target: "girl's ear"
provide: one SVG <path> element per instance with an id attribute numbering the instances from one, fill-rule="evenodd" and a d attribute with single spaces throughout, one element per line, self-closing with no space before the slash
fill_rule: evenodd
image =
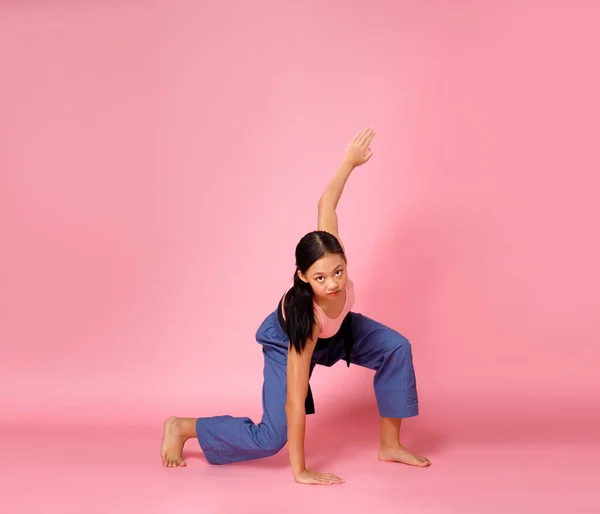
<path id="1" fill-rule="evenodd" d="M 306 283 L 310 283 L 308 281 L 304 276 L 300 270 L 297 270 L 298 277 L 304 282 Z"/>

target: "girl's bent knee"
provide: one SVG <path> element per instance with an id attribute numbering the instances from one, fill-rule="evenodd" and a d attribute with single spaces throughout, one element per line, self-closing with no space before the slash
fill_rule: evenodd
<path id="1" fill-rule="evenodd" d="M 287 442 L 286 438 L 282 437 L 274 437 L 268 441 L 264 448 L 265 452 L 267 456 L 273 456 L 280 452 L 283 448 Z"/>
<path id="2" fill-rule="evenodd" d="M 258 443 L 266 455 L 267 456 L 271 456 L 277 454 L 285 445 L 287 441 L 287 430 L 281 430 L 267 429 L 262 432 L 262 437 L 258 438 Z"/>

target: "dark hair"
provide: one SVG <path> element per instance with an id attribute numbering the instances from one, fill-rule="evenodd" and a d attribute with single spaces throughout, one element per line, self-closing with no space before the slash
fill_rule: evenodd
<path id="1" fill-rule="evenodd" d="M 313 293 L 311 285 L 301 280 L 297 273 L 299 269 L 304 275 L 310 267 L 318 260 L 328 254 L 340 254 L 346 262 L 344 250 L 335 236 L 325 231 L 314 231 L 305 235 L 296 246 L 295 256 L 296 260 L 296 268 L 293 285 L 286 295 L 283 307 L 285 314 L 287 333 L 292 347 L 300 354 L 306 346 L 307 339 L 311 336 L 314 324 Z"/>

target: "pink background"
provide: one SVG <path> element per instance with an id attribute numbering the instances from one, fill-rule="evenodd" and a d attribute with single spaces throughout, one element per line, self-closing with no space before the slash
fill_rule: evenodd
<path id="1" fill-rule="evenodd" d="M 591 481 L 600 451 L 599 401 L 600 215 L 599 96 L 600 6 L 591 1 L 269 2 L 65 2 L 1 2 L 0 7 L 0 226 L 0 395 L 3 471 L 11 512 L 131 512 L 133 508 L 149 512 L 321 512 L 333 508 L 377 509 L 381 512 L 542 512 L 567 501 L 590 513 L 600 506 Z M 377 128 L 373 159 L 350 178 L 337 213 L 357 294 L 356 310 L 388 324 L 412 340 L 422 415 L 404 423 L 403 442 L 433 460 L 429 470 L 379 464 L 374 457 L 379 437 L 371 371 L 353 367 L 318 368 L 312 382 L 318 415 L 309 419 L 307 449 L 310 466 L 342 476 L 347 484 L 337 488 L 305 488 L 292 483 L 286 451 L 267 461 L 212 468 L 201 458 L 194 440 L 186 446 L 189 464 L 186 470 L 162 470 L 157 453 L 165 416 L 247 415 L 258 421 L 261 413 L 262 355 L 253 335 L 292 279 L 295 243 L 316 225 L 316 203 L 354 134 L 367 124 Z"/>

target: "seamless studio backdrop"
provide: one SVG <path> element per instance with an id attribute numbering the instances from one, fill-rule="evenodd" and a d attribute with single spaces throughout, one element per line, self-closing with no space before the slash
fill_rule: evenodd
<path id="1" fill-rule="evenodd" d="M 3 2 L 0 6 L 0 113 L 0 345 L 0 431 L 14 484 L 55 460 L 110 463 L 108 438 L 127 454 L 121 434 L 145 444 L 125 465 L 156 471 L 162 422 L 166 416 L 241 415 L 261 419 L 262 355 L 253 335 L 293 279 L 295 245 L 303 234 L 316 228 L 316 204 L 354 134 L 364 126 L 375 126 L 374 157 L 350 177 L 337 211 L 357 295 L 355 310 L 388 324 L 412 341 L 422 415 L 405 423 L 402 433 L 408 446 L 432 458 L 432 478 L 458 444 L 477 462 L 477 448 L 519 448 L 523 455 L 557 444 L 598 452 L 600 383 L 597 377 L 600 294 L 598 133 L 600 76 L 591 63 L 599 51 L 598 10 L 591 2 L 375 2 L 368 8 L 361 2 L 280 3 L 84 2 Z M 341 365 L 316 369 L 312 382 L 317 414 L 308 420 L 307 456 L 315 466 L 351 479 L 340 459 L 375 459 L 379 422 L 369 370 Z M 238 473 L 228 487 L 263 473 L 288 485 L 287 449 L 269 461 L 216 470 L 203 462 L 194 440 L 189 442 L 188 476 L 216 473 Z M 54 484 L 37 503 L 29 496 L 27 506 L 60 506 L 61 486 Z M 71 453 L 70 434 L 78 434 L 76 456 Z M 104 490 L 125 494 L 107 479 Z M 218 486 L 204 496 L 217 502 Z"/>

